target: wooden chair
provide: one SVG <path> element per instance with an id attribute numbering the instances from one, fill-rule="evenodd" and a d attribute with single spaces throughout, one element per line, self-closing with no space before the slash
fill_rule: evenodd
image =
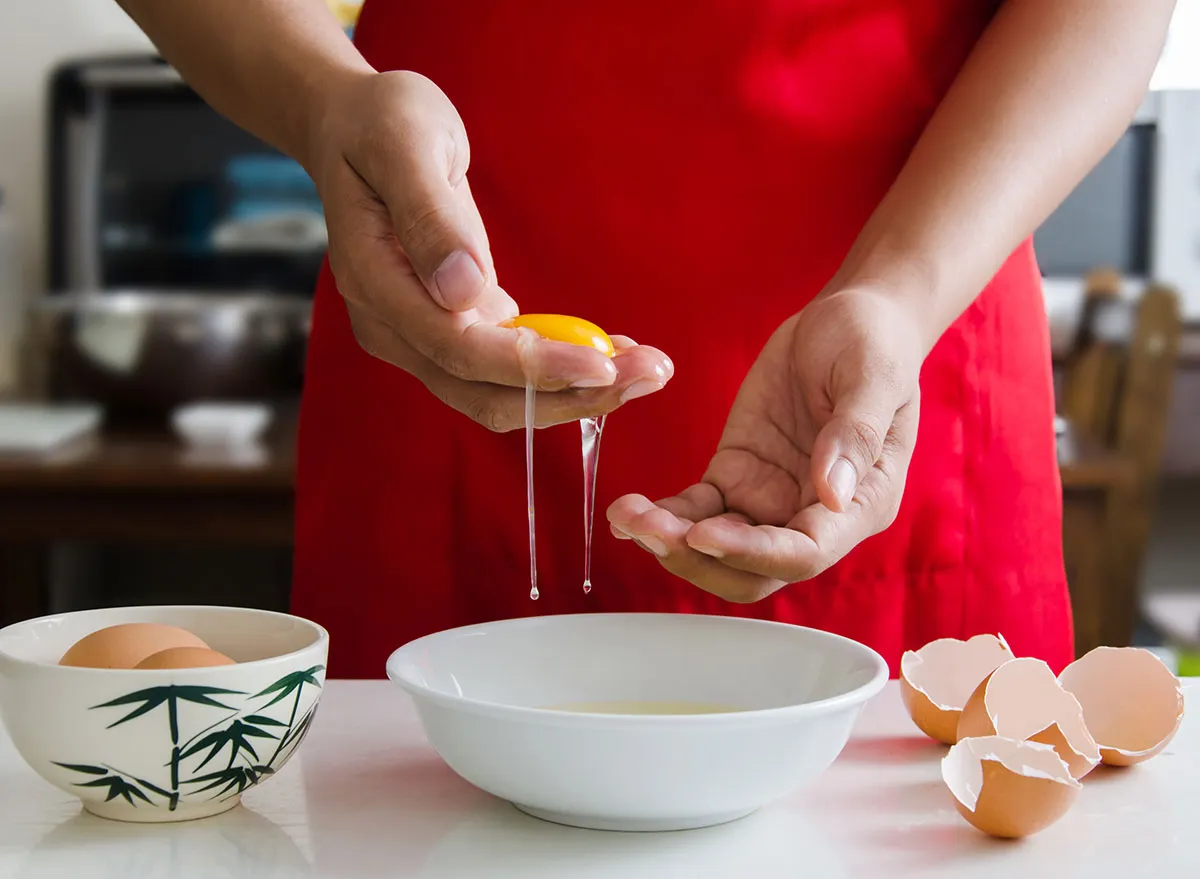
<path id="1" fill-rule="evenodd" d="M 1134 479 L 1114 485 L 1108 493 L 1102 529 L 1090 538 L 1099 542 L 1105 559 L 1105 579 L 1098 642 L 1116 646 L 1129 645 L 1136 622 L 1139 579 L 1151 526 L 1161 468 L 1172 387 L 1182 328 L 1178 295 L 1166 285 L 1150 284 L 1137 302 L 1128 302 L 1119 295 L 1119 281 L 1113 273 L 1099 271 L 1090 278 L 1076 343 L 1066 359 L 1061 411 L 1074 431 L 1120 456 L 1132 467 Z"/>

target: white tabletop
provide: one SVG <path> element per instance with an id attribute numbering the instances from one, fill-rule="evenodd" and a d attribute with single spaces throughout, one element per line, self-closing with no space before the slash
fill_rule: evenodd
<path id="1" fill-rule="evenodd" d="M 229 814 L 191 823 L 156 826 L 121 824 L 82 814 L 78 803 L 40 780 L 18 757 L 0 732 L 0 879 L 85 876 L 95 877 L 195 879 L 199 877 L 389 877 L 524 879 L 678 877 L 909 877 L 1111 877 L 1200 875 L 1200 720 L 1190 716 L 1165 754 L 1131 770 L 1095 770 L 1070 815 L 1041 834 L 1016 843 L 988 839 L 962 822 L 940 780 L 939 761 L 944 749 L 921 737 L 904 714 L 894 682 L 866 709 L 854 737 L 836 763 L 813 786 L 740 822 L 712 829 L 666 834 L 619 834 L 577 830 L 539 822 L 473 788 L 448 770 L 426 744 L 409 700 L 387 682 L 330 681 L 315 726 L 296 760 Z M 1200 683 L 1185 682 L 1189 706 L 1196 707 Z"/>

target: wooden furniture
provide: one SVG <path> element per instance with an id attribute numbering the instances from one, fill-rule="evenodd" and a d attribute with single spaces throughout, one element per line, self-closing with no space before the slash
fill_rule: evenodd
<path id="1" fill-rule="evenodd" d="M 200 544 L 246 544 L 289 545 L 292 539 L 295 451 L 295 416 L 291 411 L 279 417 L 258 455 L 196 454 L 164 429 L 114 430 L 82 445 L 45 458 L 0 458 L 0 625 L 48 612 L 46 562 L 49 546 L 58 541 Z"/>
<path id="2" fill-rule="evenodd" d="M 1166 479 L 1183 478 L 1194 479 L 1200 475 L 1200 320 L 1193 319 L 1184 323 L 1183 327 L 1171 397 L 1171 410 L 1168 422 L 1163 459 L 1163 474 Z"/>
<path id="3" fill-rule="evenodd" d="M 1080 655 L 1102 644 L 1128 643 L 1132 628 L 1120 618 L 1121 608 L 1114 605 L 1114 594 L 1109 587 L 1108 566 L 1105 535 L 1110 495 L 1117 490 L 1126 490 L 1136 482 L 1136 469 L 1131 461 L 1085 438 L 1069 434 L 1059 440 L 1059 461 L 1063 490 L 1063 530 L 1064 558 L 1073 608 L 1076 653 Z"/>
<path id="4" fill-rule="evenodd" d="M 1091 592 L 1101 587 L 1105 598 L 1084 610 L 1082 646 L 1098 644 L 1127 645 L 1132 637 L 1137 611 L 1137 591 L 1161 472 L 1171 394 L 1181 334 L 1181 320 L 1177 295 L 1165 286 L 1150 285 L 1136 304 L 1118 299 L 1107 275 L 1093 277 L 1077 342 L 1066 363 L 1061 409 L 1081 445 L 1123 460 L 1132 478 L 1111 478 L 1106 485 L 1093 478 L 1091 488 L 1075 487 L 1076 494 L 1092 494 L 1086 519 L 1076 510 L 1064 527 L 1065 551 L 1078 563 L 1085 551 L 1091 553 L 1084 569 L 1098 568 L 1104 583 L 1098 585 L 1077 566 L 1073 591 Z M 1099 622 L 1088 618 L 1097 606 L 1103 614 Z M 1070 490 L 1064 483 L 1065 505 Z M 1103 514 L 1098 508 L 1103 496 Z"/>

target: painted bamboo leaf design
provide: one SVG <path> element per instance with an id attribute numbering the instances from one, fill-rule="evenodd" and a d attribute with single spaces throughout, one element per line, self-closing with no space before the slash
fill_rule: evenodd
<path id="1" fill-rule="evenodd" d="M 215 799 L 228 795 L 239 795 L 252 785 L 257 784 L 260 779 L 260 767 L 246 766 L 236 766 L 216 771 L 187 780 L 185 784 L 204 784 L 192 792 L 198 794 L 212 790 L 216 791 L 211 798 Z"/>
<path id="2" fill-rule="evenodd" d="M 54 766 L 55 765 L 65 769 L 89 775 L 107 775 L 109 771 L 107 768 L 81 764 L 71 764 L 52 761 Z"/>
<path id="3" fill-rule="evenodd" d="M 86 778 L 76 786 L 106 790 L 106 802 L 120 798 L 135 808 L 139 802 L 155 805 L 152 796 L 161 797 L 174 812 L 182 796 L 212 793 L 207 799 L 227 799 L 237 796 L 277 770 L 275 764 L 297 748 L 310 729 L 316 709 L 315 702 L 299 717 L 301 699 L 306 687 L 321 688 L 323 683 L 317 676 L 326 668 L 321 664 L 285 675 L 257 694 L 217 687 L 173 684 L 139 690 L 96 705 L 92 709 L 129 709 L 105 728 L 112 730 L 165 706 L 170 736 L 170 781 L 168 789 L 108 766 L 73 763 L 53 764 Z M 221 710 L 229 713 L 182 740 L 179 725 L 179 703 L 188 703 Z M 286 722 L 266 714 L 269 708 L 291 698 L 290 715 Z M 183 760 L 202 755 L 201 761 L 190 773 L 193 777 L 180 779 Z M 277 743 L 272 754 L 264 763 L 253 740 Z M 196 775 L 224 754 L 228 754 L 225 767 Z M 232 697 L 241 697 L 241 708 L 229 703 Z M 254 710 L 249 703 L 267 698 Z"/>
<path id="4" fill-rule="evenodd" d="M 263 710 L 279 702 L 294 692 L 294 698 L 287 726 L 287 731 L 280 739 L 273 754 L 266 763 L 272 767 L 290 741 L 300 742 L 306 732 L 311 721 L 312 709 L 297 727 L 296 721 L 300 700 L 305 684 L 320 688 L 322 684 L 314 677 L 318 673 L 324 671 L 324 665 L 317 665 L 305 670 L 286 675 L 253 697 L 259 698 L 274 694 L 273 698 L 263 706 Z"/>
<path id="5" fill-rule="evenodd" d="M 95 766 L 83 764 L 71 764 L 55 762 L 54 764 L 68 770 L 91 776 L 101 776 L 87 782 L 78 782 L 75 786 L 84 787 L 108 788 L 108 794 L 105 801 L 108 802 L 120 796 L 132 806 L 137 806 L 132 798 L 136 797 L 149 804 L 152 802 L 142 789 L 143 788 L 170 800 L 171 793 L 144 779 L 116 771 L 106 766 Z"/>
<path id="6" fill-rule="evenodd" d="M 246 723 L 261 727 L 273 727 L 286 728 L 287 724 L 283 722 L 264 715 L 254 714 L 243 718 Z"/>
<path id="7" fill-rule="evenodd" d="M 165 704 L 173 710 L 180 701 L 230 710 L 234 708 L 210 698 L 215 695 L 245 695 L 240 691 L 214 687 L 197 686 L 167 685 L 159 687 L 144 689 L 92 707 L 94 709 L 125 706 L 141 703 L 139 707 L 108 726 L 110 729 L 142 716 Z M 177 727 L 173 732 L 173 738 L 178 739 Z"/>
<path id="8" fill-rule="evenodd" d="M 130 805 L 136 807 L 134 796 L 147 804 L 151 804 L 151 800 L 137 787 L 118 776 L 111 775 L 76 785 L 82 787 L 108 787 L 108 792 L 104 802 L 111 801 L 119 796 L 126 800 Z"/>
<path id="9" fill-rule="evenodd" d="M 317 665 L 305 670 L 290 673 L 255 695 L 253 698 L 260 698 L 268 695 L 275 694 L 273 698 L 262 707 L 265 709 L 283 700 L 294 692 L 298 696 L 304 685 L 308 684 L 319 688 L 320 684 L 314 675 L 324 670 L 324 665 Z"/>
<path id="10" fill-rule="evenodd" d="M 285 735 L 281 745 L 281 750 L 290 746 L 295 750 L 308 732 L 316 712 L 316 705 L 315 705 L 307 711 L 295 728 L 291 730 Z"/>
<path id="11" fill-rule="evenodd" d="M 235 719 L 227 728 L 213 732 L 198 741 L 180 755 L 181 761 L 200 753 L 206 749 L 210 749 L 208 754 L 196 768 L 198 772 L 228 746 L 230 750 L 229 766 L 233 765 L 240 753 L 244 752 L 257 761 L 259 758 L 249 738 L 261 738 L 276 740 L 277 736 L 247 722 Z"/>

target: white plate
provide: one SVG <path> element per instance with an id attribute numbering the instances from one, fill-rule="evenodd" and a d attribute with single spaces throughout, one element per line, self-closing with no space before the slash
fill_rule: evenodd
<path id="1" fill-rule="evenodd" d="M 4 404 L 0 406 L 0 453 L 39 453 L 55 450 L 96 430 L 102 419 L 103 412 L 99 406 L 81 405 Z"/>
<path id="2" fill-rule="evenodd" d="M 450 767 L 470 782 L 538 817 L 574 826 L 615 830 L 675 830 L 718 824 L 748 815 L 764 804 L 788 795 L 828 767 L 841 751 L 864 704 L 884 687 L 889 671 L 880 655 L 860 644 L 822 631 L 741 618 L 663 614 L 597 614 L 518 619 L 451 630 L 413 641 L 394 652 L 387 662 L 388 676 L 412 696 L 430 742 Z M 741 709 L 722 713 L 679 715 L 612 714 L 556 710 L 560 706 L 628 701 L 697 703 Z"/>

